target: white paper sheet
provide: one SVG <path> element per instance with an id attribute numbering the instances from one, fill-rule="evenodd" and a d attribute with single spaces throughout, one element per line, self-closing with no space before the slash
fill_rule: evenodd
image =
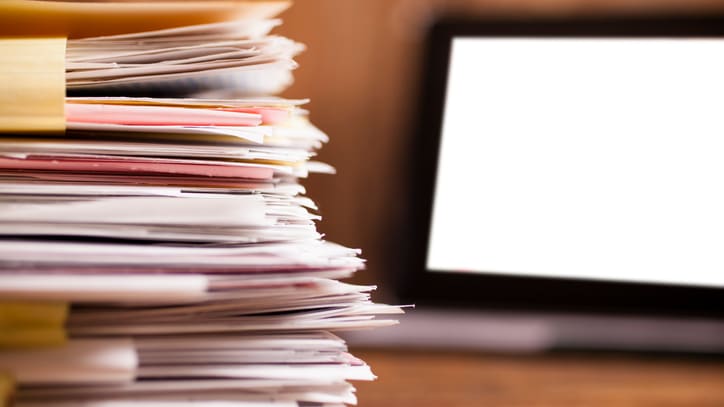
<path id="1" fill-rule="evenodd" d="M 15 349 L 7 350 L 0 350 L 0 370 L 9 371 L 18 382 L 23 385 L 56 384 L 87 384 L 130 383 L 135 379 L 139 361 L 131 339 L 75 339 L 60 347 L 22 350 Z"/>

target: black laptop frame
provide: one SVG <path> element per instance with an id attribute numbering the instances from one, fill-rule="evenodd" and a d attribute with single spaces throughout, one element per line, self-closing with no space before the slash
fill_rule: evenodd
<path id="1" fill-rule="evenodd" d="M 617 37 L 647 38 L 666 37 L 724 37 L 724 14 L 723 16 L 638 18 L 505 20 L 445 18 L 433 25 L 428 34 L 421 90 L 415 130 L 411 138 L 410 205 L 407 232 L 410 239 L 405 270 L 398 284 L 401 297 L 422 307 L 429 305 L 455 307 L 536 311 L 578 311 L 587 313 L 665 315 L 724 316 L 724 289 L 719 288 L 574 279 L 546 278 L 475 273 L 433 272 L 426 269 L 426 263 L 441 131 L 451 43 L 454 37 Z"/>

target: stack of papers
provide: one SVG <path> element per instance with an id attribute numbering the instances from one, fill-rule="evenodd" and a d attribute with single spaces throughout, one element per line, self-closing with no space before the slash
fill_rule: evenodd
<path id="1" fill-rule="evenodd" d="M 288 39 L 267 35 L 279 20 L 243 20 L 68 41 L 66 67 L 68 96 L 65 101 L 66 132 L 62 134 L 0 134 L 0 405 L 12 386 L 17 406 L 105 406 L 152 405 L 175 406 L 339 405 L 356 403 L 350 380 L 370 380 L 375 378 L 367 364 L 348 353 L 345 341 L 331 332 L 391 325 L 397 321 L 380 316 L 402 313 L 400 307 L 372 303 L 369 293 L 375 288 L 341 282 L 365 265 L 358 251 L 323 240 L 314 223 L 321 218 L 299 181 L 310 173 L 334 173 L 332 168 L 312 158 L 328 137 L 310 123 L 304 101 L 268 96 L 288 86 L 294 56 L 302 47 Z"/>
<path id="2" fill-rule="evenodd" d="M 70 40 L 67 46 L 66 79 L 68 89 L 74 92 L 85 91 L 124 94 L 146 94 L 175 95 L 216 88 L 232 89 L 246 94 L 265 95 L 279 92 L 292 82 L 291 70 L 297 66 L 292 57 L 304 47 L 286 38 L 267 35 L 279 23 L 278 19 L 223 22 L 138 33 Z"/>

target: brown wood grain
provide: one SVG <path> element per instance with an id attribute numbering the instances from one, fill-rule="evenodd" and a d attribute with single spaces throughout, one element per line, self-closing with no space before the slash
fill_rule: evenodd
<path id="1" fill-rule="evenodd" d="M 458 407 L 491 406 L 724 406 L 724 361 L 715 360 L 627 355 L 581 355 L 513 356 L 481 354 L 366 350 L 354 353 L 369 363 L 379 378 L 374 382 L 355 382 L 360 407 L 380 407 L 384 406 L 413 407 L 451 406 Z"/>

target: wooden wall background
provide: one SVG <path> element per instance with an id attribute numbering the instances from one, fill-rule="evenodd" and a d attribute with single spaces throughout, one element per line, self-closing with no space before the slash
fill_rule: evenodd
<path id="1" fill-rule="evenodd" d="M 409 160 L 416 159 L 407 153 L 407 147 L 415 140 L 411 130 L 411 120 L 416 104 L 416 89 L 420 68 L 422 40 L 426 25 L 438 15 L 458 13 L 486 15 L 576 15 L 686 13 L 704 13 L 724 10 L 724 0 L 378 0 L 296 0 L 294 6 L 282 15 L 285 23 L 277 32 L 306 44 L 309 49 L 297 58 L 301 66 L 296 72 L 296 83 L 284 95 L 290 97 L 311 98 L 310 108 L 313 122 L 331 136 L 331 141 L 321 152 L 319 159 L 334 165 L 338 171 L 336 176 L 314 175 L 306 183 L 309 194 L 320 206 L 324 219 L 319 227 L 330 240 L 349 246 L 362 248 L 369 267 L 354 279 L 362 283 L 381 283 L 378 298 L 390 298 L 392 278 L 398 270 L 401 245 L 400 220 L 408 207 L 406 170 Z"/>

